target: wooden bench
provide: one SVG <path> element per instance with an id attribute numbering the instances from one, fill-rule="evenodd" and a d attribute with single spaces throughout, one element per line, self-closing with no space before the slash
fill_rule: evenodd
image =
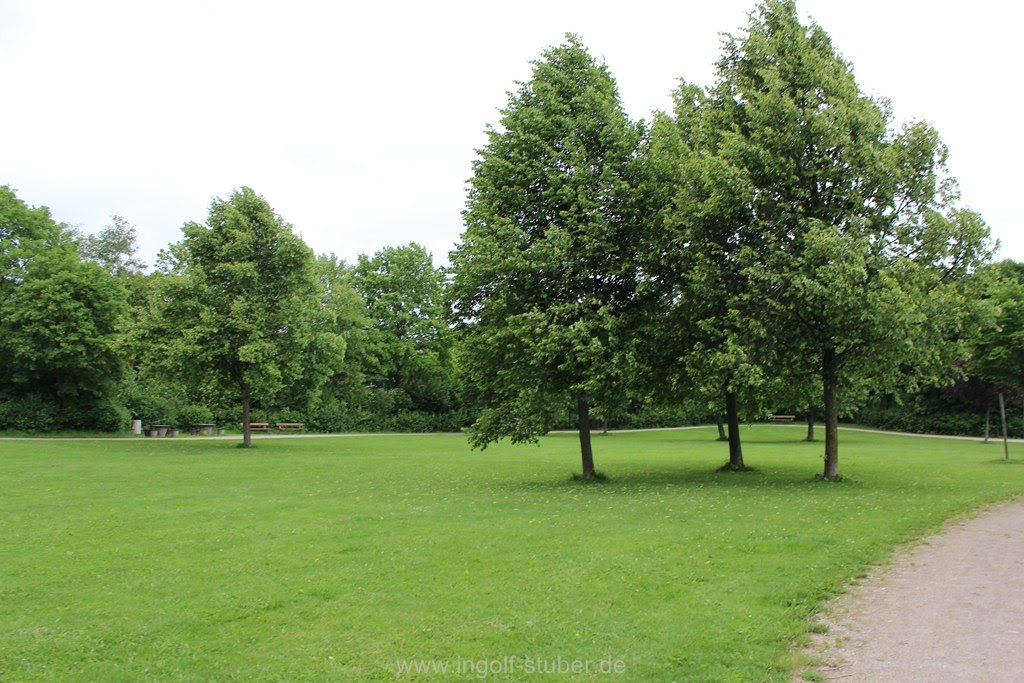
<path id="1" fill-rule="evenodd" d="M 776 422 L 792 422 L 796 419 L 794 415 L 773 415 L 769 418 L 769 422 L 775 423 Z"/>
<path id="2" fill-rule="evenodd" d="M 250 431 L 262 431 L 267 432 L 271 431 L 271 427 L 270 423 L 264 422 L 250 422 Z M 242 428 L 244 429 L 244 424 L 241 424 Z"/>
<path id="3" fill-rule="evenodd" d="M 276 425 L 277 429 L 281 431 L 304 431 L 305 427 L 303 422 L 277 422 Z"/>

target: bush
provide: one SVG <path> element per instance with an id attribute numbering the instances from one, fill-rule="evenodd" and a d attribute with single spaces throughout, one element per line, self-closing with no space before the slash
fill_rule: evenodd
<path id="1" fill-rule="evenodd" d="M 129 429 L 132 417 L 128 409 L 113 399 L 108 399 L 97 403 L 82 413 L 83 422 L 76 428 L 106 432 L 117 432 Z"/>
<path id="2" fill-rule="evenodd" d="M 908 398 L 901 404 L 890 399 L 865 407 L 856 414 L 855 421 L 868 426 L 903 432 L 981 437 L 984 433 L 985 417 L 984 411 L 970 406 L 937 390 L 931 390 Z M 1010 438 L 1019 438 L 1024 434 L 1018 405 L 1014 411 L 1008 404 L 1008 428 Z M 993 406 L 991 414 L 991 432 L 993 436 L 1001 434 L 1001 425 L 997 406 Z"/>
<path id="3" fill-rule="evenodd" d="M 0 429 L 6 430 L 29 431 L 52 431 L 62 428 L 59 407 L 53 402 L 35 394 L 28 394 L 16 397 L 6 396 L 0 399 Z"/>
<path id="4" fill-rule="evenodd" d="M 80 396 L 74 401 L 70 401 L 61 406 L 54 398 L 35 393 L 14 396 L 8 395 L 0 399 L 0 429 L 33 432 L 45 432 L 63 429 L 114 432 L 125 430 L 129 427 L 131 416 L 128 410 L 112 397 Z"/>
<path id="5" fill-rule="evenodd" d="M 214 420 L 212 411 L 204 405 L 190 404 L 179 409 L 174 413 L 169 416 L 169 422 L 176 427 L 181 429 L 192 430 L 197 428 L 201 424 L 213 424 Z"/>

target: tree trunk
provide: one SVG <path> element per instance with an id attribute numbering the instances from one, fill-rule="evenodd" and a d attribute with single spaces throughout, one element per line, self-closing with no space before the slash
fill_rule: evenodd
<path id="1" fill-rule="evenodd" d="M 824 418 L 825 430 L 824 479 L 835 479 L 839 476 L 838 457 L 838 404 L 837 387 L 838 383 L 837 370 L 837 361 L 834 348 L 826 348 L 823 353 L 822 364 L 822 371 L 825 412 Z"/>
<path id="2" fill-rule="evenodd" d="M 243 441 L 243 447 L 247 448 L 251 447 L 251 426 L 250 395 L 250 387 L 246 381 L 242 379 L 241 384 L 242 404 L 243 412 L 242 419 Z"/>
<path id="3" fill-rule="evenodd" d="M 814 430 L 815 426 L 815 413 L 813 407 L 809 406 L 807 410 L 807 435 L 805 440 L 812 443 L 815 439 L 815 434 Z"/>
<path id="4" fill-rule="evenodd" d="M 743 460 L 739 428 L 739 421 L 736 395 L 732 392 L 727 392 L 726 397 L 729 449 L 729 459 L 728 468 L 737 471 L 746 469 Z"/>
<path id="5" fill-rule="evenodd" d="M 582 474 L 583 479 L 590 480 L 594 479 L 596 474 L 594 466 L 591 439 L 590 410 L 585 394 L 581 392 L 578 397 L 578 426 L 581 451 L 583 473 Z"/>
<path id="6" fill-rule="evenodd" d="M 999 392 L 999 400 L 1001 416 L 1003 436 L 1004 440 L 1004 449 L 1005 459 L 1009 460 L 1008 445 L 1008 431 L 1004 397 L 1003 393 Z"/>
<path id="7" fill-rule="evenodd" d="M 991 407 L 987 405 L 985 416 L 985 424 L 984 443 L 988 443 L 990 439 L 990 427 Z"/>
<path id="8" fill-rule="evenodd" d="M 724 441 L 728 440 L 725 430 L 724 418 L 720 414 L 717 417 L 718 441 Z"/>

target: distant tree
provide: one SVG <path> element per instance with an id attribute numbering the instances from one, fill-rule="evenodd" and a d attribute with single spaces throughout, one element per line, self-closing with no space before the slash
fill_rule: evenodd
<path id="1" fill-rule="evenodd" d="M 83 259 L 97 263 L 111 274 L 118 276 L 126 276 L 140 273 L 145 270 L 146 264 L 137 258 L 136 228 L 120 215 L 113 215 L 110 223 L 94 235 L 77 235 L 77 247 Z"/>
<path id="2" fill-rule="evenodd" d="M 598 64 L 574 35 L 565 44 L 545 51 L 542 59 L 534 62 L 531 80 L 521 85 L 502 112 L 501 128 L 487 130 L 488 140 L 475 164 L 465 215 L 466 230 L 451 257 L 453 309 L 461 335 L 456 365 L 481 413 L 470 430 L 470 443 L 478 448 L 506 436 L 514 442 L 532 441 L 562 420 L 572 405 L 577 415 L 584 479 L 595 477 L 590 431 L 591 411 L 608 412 L 622 399 L 629 376 L 626 339 L 633 333 L 624 314 L 636 292 L 634 209 L 630 176 L 641 135 L 620 106 L 616 85 L 606 66 Z"/>
<path id="3" fill-rule="evenodd" d="M 345 345 L 330 323 L 331 309 L 323 305 L 321 285 L 313 252 L 264 199 L 249 188 L 242 188 L 226 199 L 214 199 L 205 224 L 189 223 L 183 227 L 184 238 L 163 255 L 162 310 L 157 311 L 149 337 L 164 368 L 173 372 L 188 372 L 194 381 L 204 381 L 234 397 L 242 406 L 243 446 L 251 446 L 251 412 L 254 405 L 270 406 L 281 395 L 312 400 L 343 359 Z"/>
<path id="4" fill-rule="evenodd" d="M 989 274 L 994 277 L 987 286 L 987 297 L 997 308 L 995 323 L 983 332 L 975 343 L 973 359 L 971 366 L 972 373 L 995 385 L 1000 406 L 1005 447 L 1007 434 L 1007 417 L 1005 409 L 1005 392 L 1010 389 L 1024 389 L 1024 264 L 1006 261 L 994 265 Z"/>
<path id="5" fill-rule="evenodd" d="M 434 267 L 431 255 L 419 244 L 408 245 L 381 249 L 372 256 L 360 255 L 352 271 L 352 285 L 364 298 L 369 325 L 366 336 L 366 380 L 375 388 L 402 394 L 401 405 L 408 401 L 411 408 L 433 412 L 448 410 L 452 400 L 450 377 L 450 333 L 446 321 L 446 308 L 444 300 L 445 277 L 443 271 Z"/>

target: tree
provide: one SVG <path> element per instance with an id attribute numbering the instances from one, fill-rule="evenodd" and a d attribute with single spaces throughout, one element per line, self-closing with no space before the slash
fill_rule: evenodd
<path id="1" fill-rule="evenodd" d="M 30 207 L 17 197 L 15 191 L 8 186 L 0 186 L 0 300 L 6 298 L 19 283 L 29 262 L 35 255 L 53 248 L 66 247 L 70 243 L 69 234 L 65 226 L 55 222 L 46 206 Z"/>
<path id="2" fill-rule="evenodd" d="M 187 223 L 183 228 L 183 239 L 162 256 L 164 310 L 158 311 L 149 337 L 157 347 L 164 369 L 172 372 L 189 371 L 194 381 L 206 381 L 241 402 L 244 447 L 251 446 L 251 413 L 253 406 L 273 406 L 277 397 L 312 400 L 343 358 L 345 345 L 331 326 L 331 309 L 323 305 L 314 253 L 262 197 L 249 188 L 240 188 L 228 200 L 214 199 L 205 224 Z"/>
<path id="3" fill-rule="evenodd" d="M 997 387 L 1003 429 L 1004 447 L 1008 459 L 1007 430 L 1004 392 L 1010 388 L 1024 389 L 1024 268 L 1019 264 L 1008 260 L 994 265 L 991 269 L 992 281 L 986 285 L 987 297 L 997 308 L 995 323 L 983 332 L 975 343 L 972 364 L 972 371 Z"/>
<path id="4" fill-rule="evenodd" d="M 45 207 L 29 207 L 7 187 L 0 188 L 0 386 L 10 408 L 0 419 L 10 427 L 41 429 L 62 427 L 115 430 L 121 427 L 122 413 L 114 403 L 122 366 L 114 344 L 126 307 L 126 294 L 121 284 L 93 263 L 82 263 L 73 247 L 72 232 L 54 221 Z"/>
<path id="5" fill-rule="evenodd" d="M 367 338 L 367 379 L 372 387 L 401 395 L 398 404 L 429 412 L 443 412 L 451 408 L 453 391 L 450 382 L 450 333 L 446 323 L 446 311 L 444 299 L 445 278 L 443 271 L 434 267 L 431 255 L 420 245 L 411 243 L 404 246 L 383 248 L 371 257 L 360 255 L 352 273 L 352 284 L 364 299 L 369 323 Z"/>
<path id="6" fill-rule="evenodd" d="M 803 27 L 791 0 L 769 0 L 753 13 L 745 36 L 728 38 L 710 98 L 725 124 L 717 155 L 749 182 L 749 230 L 756 235 L 759 247 L 746 252 L 743 270 L 751 284 L 747 310 L 770 331 L 768 348 L 782 362 L 813 363 L 819 376 L 825 413 L 825 478 L 838 477 L 838 419 L 842 404 L 848 412 L 868 395 L 947 378 L 964 352 L 963 338 L 976 317 L 963 290 L 966 276 L 988 257 L 987 228 L 976 214 L 955 208 L 955 187 L 945 174 L 946 151 L 934 130 L 920 122 L 892 132 L 888 108 L 861 93 L 849 66 L 836 53 L 826 32 L 818 26 Z"/>
<path id="7" fill-rule="evenodd" d="M 75 235 L 79 252 L 84 260 L 97 263 L 111 274 L 124 277 L 141 273 L 146 267 L 145 263 L 137 258 L 136 228 L 120 215 L 113 215 L 110 223 L 95 235 Z"/>
<path id="8" fill-rule="evenodd" d="M 451 300 L 460 335 L 456 366 L 481 414 L 469 431 L 471 445 L 481 448 L 505 436 L 516 442 L 532 441 L 563 419 L 570 405 L 576 410 L 584 478 L 595 478 L 590 432 L 591 409 L 609 410 L 621 399 L 628 379 L 626 341 L 632 332 L 624 316 L 636 294 L 635 236 L 630 174 L 641 135 L 620 107 L 616 85 L 606 66 L 595 61 L 578 39 L 570 35 L 564 45 L 546 50 L 534 64 L 532 78 L 521 85 L 502 112 L 501 129 L 487 129 L 488 140 L 476 162 L 464 216 L 466 229 L 452 257 Z"/>
<path id="9" fill-rule="evenodd" d="M 94 264 L 81 262 L 71 249 L 55 249 L 35 256 L 26 268 L 23 279 L 13 293 L 0 304 L 0 318 L 3 322 L 0 340 L 0 353 L 6 360 L 3 384 L 19 395 L 36 395 L 59 409 L 54 426 L 108 430 L 123 428 L 120 414 L 112 404 L 122 372 L 121 360 L 114 346 L 115 336 L 126 308 L 126 294 L 121 284 Z"/>
<path id="10" fill-rule="evenodd" d="M 702 397 L 719 415 L 724 410 L 728 430 L 729 458 L 726 467 L 736 471 L 745 470 L 739 428 L 741 403 L 756 409 L 758 397 L 763 393 L 766 380 L 758 353 L 765 332 L 743 308 L 748 307 L 750 286 L 744 264 L 758 247 L 760 236 L 750 228 L 752 185 L 742 170 L 718 153 L 724 143 L 727 121 L 702 89 L 684 82 L 675 93 L 674 117 L 660 115 L 653 126 L 651 155 L 658 160 L 656 173 L 670 189 L 669 209 L 665 212 L 658 246 L 645 251 L 651 258 L 644 268 L 662 288 L 663 319 L 653 327 L 655 361 L 649 363 L 664 381 Z"/>
<path id="11" fill-rule="evenodd" d="M 321 307 L 330 314 L 326 316 L 333 332 L 344 342 L 345 362 L 339 365 L 328 379 L 306 422 L 323 431 L 340 431 L 358 426 L 353 416 L 354 407 L 362 403 L 365 395 L 365 371 L 369 363 L 368 358 L 367 329 L 369 325 L 365 304 L 361 296 L 352 285 L 353 275 L 351 268 L 333 254 L 322 254 L 317 256 L 316 263 L 321 295 Z"/>

